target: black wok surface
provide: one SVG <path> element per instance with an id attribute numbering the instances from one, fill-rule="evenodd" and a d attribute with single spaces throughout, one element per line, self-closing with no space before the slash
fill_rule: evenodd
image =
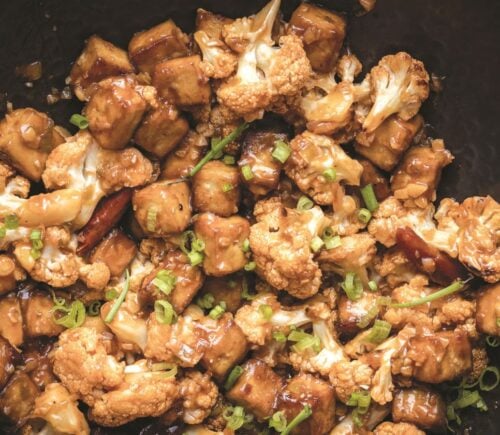
<path id="1" fill-rule="evenodd" d="M 428 71 L 444 78 L 442 93 L 433 96 L 424 104 L 423 113 L 432 136 L 444 138 L 446 144 L 455 156 L 455 161 L 445 169 L 439 192 L 439 196 L 452 196 L 458 199 L 477 194 L 489 194 L 500 201 L 500 180 L 498 168 L 500 164 L 500 87 L 499 83 L 500 71 L 500 2 L 493 0 L 378 0 L 375 11 L 358 18 L 353 12 L 355 2 L 347 0 L 323 0 L 321 4 L 349 14 L 349 26 L 347 44 L 369 70 L 383 55 L 405 50 L 425 63 Z M 266 1 L 260 0 L 42 0 L 0 0 L 0 117 L 4 114 L 7 101 L 11 101 L 15 108 L 30 106 L 49 113 L 57 122 L 67 127 L 70 114 L 81 111 L 77 100 L 59 102 L 52 106 L 47 104 L 46 97 L 52 87 L 62 89 L 72 61 L 78 56 L 87 37 L 94 33 L 124 48 L 134 33 L 172 17 L 187 33 L 193 29 L 196 8 L 201 7 L 233 17 L 247 15 L 258 10 Z M 495 392 L 484 394 L 489 406 L 489 413 L 468 412 L 460 433 L 475 434 L 500 434 L 499 389 Z M 24 80 L 14 75 L 15 67 L 40 59 L 43 64 L 43 77 L 31 88 L 25 87 Z M 172 433 L 150 427 L 143 432 L 138 424 L 113 432 L 137 434 Z M 299 0 L 282 0 L 286 18 L 298 4 Z M 498 366 L 499 351 L 491 355 Z"/>

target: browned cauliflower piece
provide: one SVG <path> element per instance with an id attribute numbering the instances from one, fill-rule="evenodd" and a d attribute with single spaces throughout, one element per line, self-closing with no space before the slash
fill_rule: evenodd
<path id="1" fill-rule="evenodd" d="M 109 334 L 97 332 L 95 329 L 84 327 L 65 330 L 59 337 L 58 345 L 54 355 L 54 372 L 68 390 L 89 405 L 92 406 L 105 391 L 118 387 L 124 381 L 124 364 L 119 362 L 112 354 L 112 339 Z"/>
<path id="2" fill-rule="evenodd" d="M 378 274 L 385 279 L 390 288 L 394 288 L 404 283 L 408 283 L 417 273 L 415 266 L 410 261 L 402 251 L 395 247 L 384 252 L 381 258 L 377 257 L 374 262 L 375 269 Z"/>
<path id="3" fill-rule="evenodd" d="M 228 46 L 220 39 L 209 35 L 206 31 L 200 30 L 194 33 L 194 38 L 202 53 L 202 63 L 200 64 L 200 68 L 207 77 L 211 77 L 216 79 L 220 79 L 228 77 L 235 71 L 238 61 L 236 54 L 230 50 Z"/>
<path id="4" fill-rule="evenodd" d="M 414 59 L 408 53 L 400 52 L 394 55 L 384 56 L 370 72 L 370 80 L 373 105 L 363 123 L 363 129 L 369 132 L 374 131 L 386 118 L 395 113 L 404 120 L 408 120 L 417 114 L 422 102 L 426 100 L 429 94 L 429 76 L 422 62 Z"/>
<path id="5" fill-rule="evenodd" d="M 352 393 L 359 391 L 369 391 L 371 386 L 372 379 L 374 372 L 370 366 L 360 361 L 355 360 L 351 361 L 345 360 L 336 363 L 332 365 L 329 375 L 330 382 L 331 382 L 335 389 L 335 393 L 337 398 L 344 403 L 347 403 Z"/>
<path id="6" fill-rule="evenodd" d="M 313 253 L 310 246 L 312 239 L 320 234 L 329 222 L 318 206 L 304 212 L 284 207 L 279 198 L 272 198 L 257 203 L 254 210 L 254 214 L 257 221 L 251 228 L 250 235 L 250 246 L 257 266 L 256 270 L 259 275 L 275 288 L 286 290 L 292 295 L 302 299 L 312 296 L 318 291 L 322 275 L 318 265 L 313 258 Z"/>
<path id="7" fill-rule="evenodd" d="M 312 72 L 311 66 L 303 48 L 302 40 L 294 35 L 281 36 L 279 40 L 279 47 L 274 47 L 275 43 L 271 37 L 273 26 L 280 8 L 280 0 L 272 0 L 256 16 L 240 18 L 231 23 L 224 26 L 223 33 L 224 40 L 230 48 L 239 53 L 237 72 L 223 82 L 217 91 L 218 101 L 240 115 L 250 120 L 262 117 L 265 110 L 280 96 L 289 96 L 299 93 L 310 76 Z"/>
<path id="8" fill-rule="evenodd" d="M 151 180 L 153 172 L 153 165 L 138 150 L 131 148 L 117 151 L 101 149 L 89 133 L 85 132 L 80 132 L 53 150 L 48 157 L 46 168 L 42 176 L 44 184 L 47 189 L 60 189 L 67 188 L 76 190 L 80 193 L 82 202 L 77 216 L 73 221 L 73 227 L 80 228 L 87 223 L 100 199 L 106 195 L 125 187 L 136 187 L 146 183 Z"/>
<path id="9" fill-rule="evenodd" d="M 84 415 L 78 408 L 76 395 L 72 394 L 60 383 L 51 383 L 46 386 L 44 392 L 35 399 L 35 406 L 30 418 L 43 420 L 43 427 L 40 428 L 40 433 L 62 433 L 70 435 L 86 435 L 90 434 L 90 430 Z"/>
<path id="10" fill-rule="evenodd" d="M 436 316 L 442 325 L 455 325 L 464 323 L 469 319 L 475 317 L 475 302 L 466 300 L 460 297 L 448 297 L 442 304 L 437 311 Z"/>
<path id="11" fill-rule="evenodd" d="M 336 173 L 335 181 L 342 181 L 350 185 L 359 185 L 363 168 L 359 162 L 349 157 L 334 140 L 326 136 L 318 135 L 307 131 L 297 136 L 290 142 L 291 154 L 287 160 L 284 167 L 286 174 L 296 183 L 300 190 L 309 195 L 320 205 L 331 205 L 334 200 L 334 183 L 324 175 L 325 171 L 334 169 Z"/>
<path id="12" fill-rule="evenodd" d="M 218 391 L 217 387 L 211 380 L 209 374 L 203 374 L 197 371 L 189 371 L 181 381 L 179 385 L 179 391 L 182 398 L 182 418 L 184 422 L 191 425 L 201 423 L 210 413 L 218 398 Z"/>
<path id="13" fill-rule="evenodd" d="M 179 394 L 179 385 L 174 376 L 167 376 L 163 371 L 151 371 L 146 360 L 140 360 L 126 367 L 123 381 L 116 389 L 106 392 L 96 399 L 90 410 L 89 417 L 99 425 L 111 427 L 120 426 L 141 417 L 156 417 L 161 415 L 173 405 Z"/>
<path id="14" fill-rule="evenodd" d="M 375 428 L 373 434 L 376 435 L 425 435 L 425 432 L 418 429 L 415 425 L 408 423 L 400 422 L 402 423 L 384 422 Z"/>

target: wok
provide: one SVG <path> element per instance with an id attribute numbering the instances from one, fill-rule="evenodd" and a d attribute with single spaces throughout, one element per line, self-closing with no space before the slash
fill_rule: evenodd
<path id="1" fill-rule="evenodd" d="M 461 200 L 467 196 L 489 194 L 500 200 L 500 178 L 498 170 L 500 163 L 500 112 L 499 57 L 500 35 L 500 2 L 492 0 L 378 0 L 375 10 L 367 15 L 356 16 L 357 5 L 354 0 L 323 0 L 323 5 L 346 13 L 349 23 L 347 45 L 361 60 L 366 69 L 371 68 L 383 55 L 405 50 L 424 62 L 428 70 L 443 79 L 443 92 L 432 95 L 422 109 L 431 136 L 443 138 L 455 157 L 453 164 L 445 168 L 438 193 L 440 197 L 451 196 Z M 122 47 L 126 47 L 132 35 L 170 17 L 188 33 L 193 30 L 196 7 L 201 7 L 233 17 L 251 14 L 264 4 L 266 0 L 148 0 L 71 0 L 0 0 L 0 117 L 4 115 L 9 100 L 16 108 L 30 106 L 49 113 L 58 123 L 67 126 L 70 115 L 81 110 L 78 100 L 62 100 L 54 105 L 47 104 L 46 97 L 53 87 L 62 90 L 72 62 L 81 51 L 85 39 L 95 33 Z M 466 414 L 460 433 L 475 434 L 500 434 L 499 390 L 483 394 L 490 408 L 487 414 L 472 410 Z M 15 73 L 15 67 L 40 59 L 43 66 L 43 76 L 30 88 Z M 148 434 L 175 432 L 151 425 L 145 420 L 114 431 L 94 428 L 95 433 Z M 300 0 L 283 0 L 282 8 L 287 19 Z M 500 357 L 498 349 L 489 354 L 498 367 Z"/>

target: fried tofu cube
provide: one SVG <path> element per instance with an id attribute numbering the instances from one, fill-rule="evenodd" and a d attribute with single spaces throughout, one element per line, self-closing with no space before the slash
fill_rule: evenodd
<path id="1" fill-rule="evenodd" d="M 234 20 L 230 18 L 199 8 L 197 11 L 196 22 L 196 31 L 204 31 L 209 37 L 213 39 L 217 39 L 222 40 L 221 36 L 222 32 L 224 26 L 233 22 Z"/>
<path id="2" fill-rule="evenodd" d="M 166 99 L 178 106 L 185 107 L 209 103 L 211 94 L 211 90 L 209 82 L 207 78 L 203 73 L 200 67 L 201 59 L 197 54 L 193 56 L 177 58 L 164 61 L 156 65 L 153 76 L 153 85 L 157 88 L 159 96 Z"/>
<path id="3" fill-rule="evenodd" d="M 243 372 L 229 391 L 226 396 L 230 400 L 243 407 L 261 421 L 271 416 L 275 410 L 275 404 L 276 398 L 283 386 L 284 380 L 270 368 L 267 364 L 262 361 L 254 359 L 249 359 L 243 366 Z"/>
<path id="4" fill-rule="evenodd" d="M 224 380 L 231 368 L 240 362 L 246 354 L 248 349 L 248 343 L 245 336 L 239 326 L 235 323 L 232 314 L 226 313 L 221 317 L 217 323 L 217 328 L 207 330 L 207 337 L 208 345 L 201 360 L 201 364 L 220 382 Z"/>
<path id="5" fill-rule="evenodd" d="M 408 121 L 404 121 L 395 114 L 388 118 L 372 133 L 361 132 L 356 137 L 355 149 L 361 155 L 383 170 L 388 171 L 392 171 L 410 145 L 418 131 L 423 127 L 423 119 L 419 114 Z"/>
<path id="6" fill-rule="evenodd" d="M 132 73 L 134 72 L 134 68 L 129 59 L 126 51 L 99 37 L 94 35 L 89 38 L 83 51 L 72 67 L 70 75 L 70 82 L 73 87 L 75 95 L 82 101 L 88 100 L 90 93 L 88 91 L 91 85 L 109 77 Z"/>
<path id="7" fill-rule="evenodd" d="M 37 290 L 31 291 L 29 290 L 22 294 L 21 303 L 24 320 L 26 336 L 32 338 L 45 336 L 49 337 L 58 336 L 64 329 L 64 327 L 55 323 L 52 311 L 54 304 L 49 294 Z"/>
<path id="8" fill-rule="evenodd" d="M 180 115 L 178 111 L 171 105 L 165 104 L 147 114 L 142 123 L 135 133 L 134 140 L 140 147 L 161 159 L 167 155 L 185 136 L 189 129 L 189 125 L 186 119 Z"/>
<path id="9" fill-rule="evenodd" d="M 343 44 L 344 38 L 346 34 L 346 23 L 343 17 L 333 12 L 314 5 L 309 3 L 302 3 L 294 12 L 290 20 L 290 31 L 298 36 L 302 39 L 306 53 L 314 70 L 325 73 L 333 70 Z"/>
<path id="10" fill-rule="evenodd" d="M 250 224 L 246 219 L 240 216 L 233 216 L 226 218 L 220 217 L 212 213 L 203 213 L 197 216 L 194 227 L 197 238 L 201 239 L 205 245 L 203 266 L 206 274 L 214 276 L 222 276 L 230 274 L 242 269 L 248 261 L 243 248 L 244 241 L 249 238 L 250 228 Z"/>
<path id="11" fill-rule="evenodd" d="M 478 330 L 483 333 L 495 336 L 500 336 L 500 326 L 498 320 L 500 317 L 500 282 L 483 288 L 477 298 L 476 323 Z"/>
<path id="12" fill-rule="evenodd" d="M 240 197 L 239 178 L 239 170 L 234 166 L 227 165 L 218 160 L 213 160 L 204 165 L 199 172 L 197 172 L 193 178 L 193 205 L 194 209 L 200 212 L 211 212 L 224 217 L 230 216 L 238 212 L 238 205 Z"/>
<path id="13" fill-rule="evenodd" d="M 4 387 L 7 382 L 14 371 L 17 354 L 16 350 L 11 346 L 7 340 L 0 336 L 0 391 Z"/>
<path id="14" fill-rule="evenodd" d="M 23 319 L 20 304 L 16 296 L 12 293 L 0 299 L 0 318 L 3 319 L 0 323 L 0 335 L 9 341 L 12 346 L 17 347 L 23 344 L 24 337 L 23 326 Z"/>
<path id="15" fill-rule="evenodd" d="M 146 102 L 136 88 L 137 84 L 136 80 L 130 76 L 125 76 L 121 77 L 113 77 L 100 82 L 96 90 L 90 99 L 84 111 L 89 123 L 89 130 L 97 141 L 103 148 L 115 150 L 122 149 L 127 145 L 140 122 L 147 106 Z"/>
<path id="16" fill-rule="evenodd" d="M 16 371 L 0 394 L 0 408 L 5 419 L 6 418 L 12 422 L 18 423 L 26 420 L 34 409 L 34 404 L 36 397 L 40 395 L 40 392 L 33 380 L 23 371 Z"/>
<path id="17" fill-rule="evenodd" d="M 220 302 L 224 302 L 226 305 L 226 311 L 234 314 L 242 304 L 242 294 L 245 285 L 248 285 L 245 277 L 240 274 L 229 276 L 219 278 L 215 277 L 208 277 L 205 281 L 199 295 L 202 299 L 206 294 L 211 294 L 214 298 L 214 305 L 220 304 Z"/>
<path id="18" fill-rule="evenodd" d="M 207 140 L 201 135 L 193 131 L 189 131 L 186 136 L 174 151 L 168 155 L 163 164 L 161 175 L 161 179 L 176 179 L 182 177 L 187 176 L 194 167 L 201 159 L 208 146 Z"/>
<path id="19" fill-rule="evenodd" d="M 128 49 L 130 58 L 140 71 L 152 74 L 154 69 L 155 65 L 165 60 L 189 55 L 189 37 L 170 19 L 149 29 L 135 34 L 130 41 Z"/>
<path id="20" fill-rule="evenodd" d="M 122 231 L 118 229 L 113 229 L 96 247 L 90 257 L 90 263 L 103 262 L 108 266 L 111 276 L 120 277 L 135 256 L 137 252 L 137 248 L 135 242 L 131 239 Z"/>
<path id="21" fill-rule="evenodd" d="M 15 289 L 17 282 L 25 279 L 25 274 L 24 270 L 17 262 L 14 256 L 5 254 L 0 254 L 0 295 L 5 294 Z"/>

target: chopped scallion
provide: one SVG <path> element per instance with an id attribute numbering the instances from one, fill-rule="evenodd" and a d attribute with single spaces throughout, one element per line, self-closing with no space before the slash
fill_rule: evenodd
<path id="1" fill-rule="evenodd" d="M 372 280 L 368 282 L 368 286 L 369 288 L 372 292 L 376 292 L 378 290 L 378 286 L 376 282 L 377 281 Z"/>
<path id="2" fill-rule="evenodd" d="M 497 337 L 491 336 L 487 336 L 486 338 L 486 342 L 490 347 L 495 348 L 499 346 L 500 346 L 500 339 Z"/>
<path id="3" fill-rule="evenodd" d="M 171 270 L 163 269 L 157 273 L 155 278 L 152 280 L 152 284 L 158 288 L 162 292 L 166 295 L 168 295 L 172 292 L 175 287 L 177 281 L 176 277 Z"/>
<path id="4" fill-rule="evenodd" d="M 310 247 L 312 251 L 316 253 L 317 252 L 323 247 L 324 243 L 324 242 L 319 236 L 315 236 L 311 241 L 310 243 Z"/>
<path id="5" fill-rule="evenodd" d="M 376 319 L 374 324 L 366 338 L 366 342 L 367 341 L 371 343 L 378 344 L 384 341 L 390 334 L 391 328 L 391 324 L 385 321 Z"/>
<path id="6" fill-rule="evenodd" d="M 375 194 L 373 188 L 372 184 L 369 184 L 361 188 L 361 194 L 367 208 L 370 212 L 374 212 L 378 207 L 378 202 Z"/>
<path id="7" fill-rule="evenodd" d="M 267 321 L 268 321 L 272 318 L 273 312 L 272 307 L 266 304 L 261 304 L 259 307 L 259 311 L 262 317 Z"/>
<path id="8" fill-rule="evenodd" d="M 272 335 L 274 340 L 277 342 L 282 343 L 286 342 L 287 338 L 285 334 L 283 332 L 279 331 L 275 331 Z"/>
<path id="9" fill-rule="evenodd" d="M 230 183 L 224 183 L 222 189 L 223 192 L 225 193 L 229 192 L 234 189 L 234 186 Z"/>
<path id="10" fill-rule="evenodd" d="M 365 208 L 361 208 L 358 212 L 358 220 L 363 223 L 366 224 L 370 221 L 371 217 L 372 216 L 370 211 L 369 210 Z"/>
<path id="11" fill-rule="evenodd" d="M 80 129 L 84 129 L 88 128 L 89 124 L 89 123 L 88 119 L 84 116 L 80 114 L 73 114 L 70 118 L 70 123 L 74 125 Z"/>
<path id="12" fill-rule="evenodd" d="M 273 414 L 268 423 L 269 428 L 274 429 L 277 431 L 275 432 L 281 433 L 285 430 L 287 425 L 287 421 L 283 411 L 277 411 L 277 412 Z"/>
<path id="13" fill-rule="evenodd" d="M 13 215 L 7 215 L 4 219 L 4 225 L 7 230 L 13 230 L 18 228 L 19 226 L 19 220 L 17 216 L 12 214 Z"/>
<path id="14" fill-rule="evenodd" d="M 321 342 L 319 338 L 313 335 L 297 329 L 291 332 L 288 336 L 288 340 L 297 343 L 291 347 L 295 352 L 302 352 L 307 349 L 311 348 L 314 352 L 318 353 L 321 349 Z"/>
<path id="15" fill-rule="evenodd" d="M 305 211 L 311 209 L 314 205 L 313 201 L 309 199 L 309 198 L 305 196 L 301 196 L 298 201 L 297 203 L 297 207 L 296 208 L 300 211 Z"/>
<path id="16" fill-rule="evenodd" d="M 345 279 L 341 286 L 344 290 L 347 296 L 351 300 L 356 300 L 360 299 L 363 293 L 363 288 L 362 283 L 358 276 L 353 272 L 348 272 L 345 277 Z"/>
<path id="17" fill-rule="evenodd" d="M 244 178 L 244 179 L 248 181 L 252 179 L 254 176 L 251 166 L 247 164 L 241 167 L 241 171 Z"/>
<path id="18" fill-rule="evenodd" d="M 124 287 L 122 291 L 118 297 L 116 298 L 114 303 L 104 320 L 106 323 L 110 323 L 113 319 L 118 311 L 121 305 L 124 301 L 127 294 L 129 290 L 130 284 L 130 277 L 129 272 L 130 271 L 126 270 L 126 274 Z"/>
<path id="19" fill-rule="evenodd" d="M 364 316 L 362 316 L 360 320 L 357 324 L 358 327 L 362 329 L 366 328 L 376 317 L 379 313 L 379 309 L 377 305 L 376 305 L 372 307 L 371 307 Z"/>
<path id="20" fill-rule="evenodd" d="M 90 303 L 87 308 L 87 312 L 89 316 L 95 316 L 99 315 L 101 306 L 102 305 L 101 301 L 100 301 L 97 300 Z"/>
<path id="21" fill-rule="evenodd" d="M 333 168 L 329 168 L 323 172 L 323 175 L 328 182 L 335 182 L 336 178 L 336 170 Z"/>
<path id="22" fill-rule="evenodd" d="M 483 371 L 480 376 L 479 381 L 479 386 L 482 391 L 490 391 L 494 389 L 499 385 L 500 381 L 500 377 L 499 368 L 492 366 L 487 366 Z M 494 377 L 494 381 L 487 383 L 485 379 L 486 376 L 492 376 Z"/>
<path id="23" fill-rule="evenodd" d="M 68 308 L 65 303 L 61 304 L 61 300 L 54 300 L 55 304 L 51 311 L 54 314 L 58 312 L 66 313 L 60 317 L 53 317 L 54 322 L 67 328 L 75 328 L 81 326 L 85 320 L 86 312 L 84 304 L 79 300 L 73 301 Z"/>
<path id="24" fill-rule="evenodd" d="M 275 142 L 275 146 L 274 149 L 272 153 L 272 157 L 280 162 L 284 164 L 287 160 L 291 154 L 291 150 L 289 146 L 284 141 L 278 140 Z"/>
<path id="25" fill-rule="evenodd" d="M 228 422 L 226 427 L 235 431 L 240 428 L 246 423 L 252 421 L 253 417 L 250 415 L 246 415 L 243 407 L 239 406 L 232 407 L 230 406 L 225 409 L 223 413 L 223 418 Z"/>
<path id="26" fill-rule="evenodd" d="M 167 378 L 171 378 L 176 376 L 178 372 L 178 368 L 176 364 L 162 362 L 160 363 L 155 363 L 151 364 L 151 370 L 156 373 L 160 373 L 163 377 Z"/>
<path id="27" fill-rule="evenodd" d="M 208 315 L 208 316 L 214 320 L 216 320 L 220 318 L 224 313 L 225 312 L 227 307 L 225 302 L 221 301 L 220 303 L 213 308 L 211 310 Z"/>
<path id="28" fill-rule="evenodd" d="M 248 262 L 244 267 L 244 270 L 247 271 L 252 271 L 256 269 L 256 263 L 254 261 L 250 261 L 252 262 Z"/>
<path id="29" fill-rule="evenodd" d="M 292 430 L 297 426 L 308 418 L 312 415 L 312 411 L 310 406 L 308 405 L 304 405 L 303 409 L 297 414 L 281 433 L 281 435 L 289 435 Z"/>
<path id="30" fill-rule="evenodd" d="M 118 295 L 118 293 L 116 289 L 112 288 L 105 292 L 105 299 L 108 301 L 115 300 Z"/>
<path id="31" fill-rule="evenodd" d="M 225 156 L 224 154 L 222 161 L 227 165 L 234 165 L 235 163 L 235 157 L 231 155 L 226 154 Z"/>
<path id="32" fill-rule="evenodd" d="M 337 235 L 329 238 L 324 238 L 323 240 L 325 244 L 325 248 L 328 250 L 334 249 L 341 246 L 342 244 L 341 237 Z"/>
<path id="33" fill-rule="evenodd" d="M 156 300 L 154 304 L 154 308 L 156 316 L 157 321 L 163 324 L 167 324 L 169 325 L 175 322 L 177 318 L 177 314 L 176 314 L 172 305 L 169 301 L 163 300 Z"/>
<path id="34" fill-rule="evenodd" d="M 248 239 L 243 240 L 242 251 L 246 253 L 247 252 L 250 250 L 250 243 Z"/>
<path id="35" fill-rule="evenodd" d="M 214 305 L 215 299 L 215 297 L 210 293 L 206 293 L 201 297 L 197 298 L 196 303 L 200 308 L 205 309 L 212 309 Z"/>
<path id="36" fill-rule="evenodd" d="M 244 370 L 241 366 L 237 365 L 231 370 L 224 384 L 224 388 L 227 392 L 228 391 L 232 388 L 238 379 L 242 374 Z"/>
<path id="37" fill-rule="evenodd" d="M 411 301 L 403 303 L 397 303 L 391 304 L 392 307 L 399 308 L 409 308 L 427 303 L 449 295 L 457 292 L 463 289 L 465 283 L 461 281 L 456 281 L 449 286 L 442 289 L 424 297 Z"/>

